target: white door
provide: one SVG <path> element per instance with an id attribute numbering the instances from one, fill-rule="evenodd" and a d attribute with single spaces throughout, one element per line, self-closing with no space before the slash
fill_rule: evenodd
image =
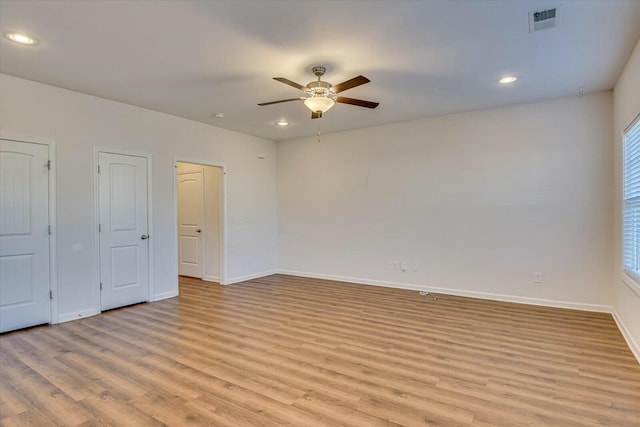
<path id="1" fill-rule="evenodd" d="M 149 300 L 149 258 L 147 171 L 147 159 L 143 157 L 106 153 L 101 152 L 98 159 L 99 169 L 98 197 L 99 201 L 99 234 L 101 297 L 101 309 L 106 310 Z"/>
<path id="2" fill-rule="evenodd" d="M 203 170 L 198 171 L 178 174 L 178 222 L 179 244 L 179 274 L 193 277 L 202 278 L 203 266 L 202 234 L 204 210 L 203 191 Z"/>
<path id="3" fill-rule="evenodd" d="M 50 322 L 50 277 L 49 252 L 48 147 L 45 145 L 4 140 L 0 140 L 0 332 L 7 331 Z"/>

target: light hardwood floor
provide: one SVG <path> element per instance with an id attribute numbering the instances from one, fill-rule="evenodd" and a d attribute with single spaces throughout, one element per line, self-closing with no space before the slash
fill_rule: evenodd
<path id="1" fill-rule="evenodd" d="M 0 425 L 90 425 L 339 426 L 437 425 L 442 426 L 640 426 L 640 368 L 609 315 L 438 295 L 420 296 L 418 292 L 277 275 L 225 287 L 182 277 L 179 298 L 120 309 L 82 320 L 10 333 L 0 337 Z"/>

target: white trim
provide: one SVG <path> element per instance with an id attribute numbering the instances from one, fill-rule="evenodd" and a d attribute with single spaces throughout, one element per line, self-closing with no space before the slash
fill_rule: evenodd
<path id="1" fill-rule="evenodd" d="M 204 280 L 206 268 L 206 257 L 205 255 L 207 246 L 205 242 L 207 238 L 207 228 L 205 225 L 205 167 L 201 165 L 193 165 L 198 167 L 180 172 L 176 169 L 176 180 L 178 180 L 180 175 L 199 173 L 200 175 L 201 185 L 202 193 L 201 191 L 202 207 L 201 227 L 200 240 L 200 265 L 199 278 L 197 275 L 196 277 Z M 178 274 L 180 275 L 179 269 L 180 265 L 180 235 L 177 236 L 178 262 Z M 178 197 L 176 193 L 176 218 L 179 223 L 180 220 L 179 216 Z M 177 182 L 175 186 L 179 186 L 179 182 Z M 190 273 L 188 276 L 192 276 Z"/>
<path id="2" fill-rule="evenodd" d="M 93 170 L 94 190 L 94 222 L 93 226 L 94 230 L 94 265 L 96 273 L 96 280 L 94 288 L 94 309 L 97 313 L 101 313 L 100 273 L 101 275 L 100 260 L 100 234 L 98 230 L 99 222 L 99 181 L 98 177 L 99 155 L 101 153 L 138 157 L 145 158 L 147 167 L 147 233 L 150 239 L 148 246 L 148 288 L 147 302 L 154 301 L 154 292 L 153 257 L 154 253 L 153 249 L 154 245 L 153 236 L 154 238 L 153 221 L 152 186 L 152 154 L 143 152 L 119 150 L 115 149 L 95 146 L 94 149 L 94 166 Z"/>
<path id="3" fill-rule="evenodd" d="M 153 189 L 152 185 L 153 181 L 152 166 L 153 163 L 151 153 L 146 156 L 147 164 L 147 217 L 148 215 L 147 224 L 147 233 L 149 237 L 148 252 L 148 281 L 149 287 L 148 302 L 153 301 L 155 297 L 154 262 L 155 235 L 155 231 L 153 227 L 153 203 L 152 199 Z"/>
<path id="4" fill-rule="evenodd" d="M 277 273 L 297 276 L 347 282 L 368 285 L 429 292 L 500 301 L 534 305 L 550 307 L 573 309 L 585 311 L 611 313 L 611 306 L 607 305 L 592 304 L 572 302 L 526 297 L 522 297 L 484 292 L 472 291 L 404 283 L 382 281 L 345 276 L 333 275 L 287 270 L 279 270 Z"/>
<path id="5" fill-rule="evenodd" d="M 640 284 L 631 273 L 623 269 L 622 277 L 621 278 L 623 283 L 629 287 L 636 295 L 640 296 Z"/>
<path id="6" fill-rule="evenodd" d="M 51 231 L 49 240 L 50 258 L 50 288 L 53 297 L 51 301 L 51 323 L 55 324 L 59 323 L 59 298 L 57 278 L 57 261 L 56 240 L 57 230 L 56 207 L 56 189 L 57 161 L 55 141 L 51 140 L 49 143 L 49 160 L 51 161 L 49 175 L 49 222 L 51 226 Z"/>
<path id="7" fill-rule="evenodd" d="M 222 286 L 228 284 L 227 277 L 228 276 L 227 269 L 228 256 L 227 227 L 227 182 L 227 172 L 225 164 L 218 166 L 222 168 L 222 200 L 220 224 L 220 248 L 219 250 L 221 258 L 219 264 L 219 282 Z"/>
<path id="8" fill-rule="evenodd" d="M 625 128 L 621 133 L 621 139 L 619 157 L 621 167 L 618 176 L 620 180 L 620 198 L 619 202 L 620 208 L 619 215 L 620 227 L 618 231 L 621 238 L 619 243 L 620 247 L 620 261 L 622 274 L 621 275 L 621 281 L 633 291 L 636 295 L 640 296 L 640 278 L 631 271 L 626 268 L 624 260 L 625 245 L 624 238 L 624 216 L 625 214 L 624 179 L 625 164 L 624 166 L 625 141 L 627 132 L 631 130 L 636 124 L 640 124 L 640 113 L 638 113 Z"/>
<path id="9" fill-rule="evenodd" d="M 219 277 L 217 276 L 211 276 L 203 275 L 202 280 L 205 281 L 210 282 L 214 282 L 218 283 L 219 281 Z"/>
<path id="10" fill-rule="evenodd" d="M 41 137 L 19 135 L 11 132 L 2 131 L 0 134 L 0 139 L 26 143 L 30 143 L 48 146 L 48 159 L 51 163 L 48 179 L 48 220 L 51 227 L 51 233 L 49 236 L 49 289 L 54 297 L 50 301 L 50 324 L 56 324 L 60 322 L 59 315 L 59 300 L 57 276 L 57 257 L 56 234 L 57 230 L 56 213 L 56 186 L 57 168 L 56 144 L 54 139 Z"/>
<path id="11" fill-rule="evenodd" d="M 202 159 L 192 159 L 182 156 L 174 156 L 173 164 L 174 172 L 174 193 L 173 197 L 174 213 L 173 225 L 174 229 L 174 245 L 174 262 L 175 268 L 176 288 L 178 288 L 179 280 L 178 261 L 179 263 L 178 250 L 178 196 L 177 163 L 189 163 L 195 165 L 217 167 L 222 170 L 221 191 L 220 221 L 219 226 L 219 277 L 215 280 L 223 285 L 228 284 L 227 277 L 228 243 L 227 245 L 227 167 L 225 163 L 202 161 Z M 203 274 L 202 280 L 207 280 Z"/>
<path id="12" fill-rule="evenodd" d="M 3 130 L 4 131 L 0 131 L 0 139 L 4 139 L 19 142 L 32 143 L 46 145 L 54 144 L 56 142 L 51 138 L 43 137 L 39 136 L 27 135 L 23 135 L 16 133 L 12 132 L 8 132 Z"/>
<path id="13" fill-rule="evenodd" d="M 277 270 L 269 270 L 267 271 L 231 278 L 224 284 L 228 285 L 242 282 L 246 281 L 260 278 L 268 276 L 275 274 L 287 274 Z"/>
<path id="14" fill-rule="evenodd" d="M 94 234 L 94 254 L 93 258 L 95 275 L 95 286 L 93 286 L 93 309 L 96 313 L 100 313 L 100 296 L 100 282 L 101 278 L 100 265 L 100 238 L 98 229 L 99 225 L 99 183 L 98 170 L 100 149 L 94 146 L 94 158 L 93 173 L 92 171 L 94 188 L 93 194 L 94 204 L 93 226 Z"/>
<path id="15" fill-rule="evenodd" d="M 100 314 L 100 311 L 96 310 L 92 308 L 93 309 L 89 309 L 76 312 L 62 314 L 59 318 L 59 323 L 62 323 L 80 319 L 82 318 L 94 316 Z"/>
<path id="16" fill-rule="evenodd" d="M 618 327 L 621 333 L 636 359 L 640 364 L 640 346 L 636 343 L 631 334 L 628 330 L 620 317 L 616 311 L 614 307 L 611 312 L 612 316 Z"/>
<path id="17" fill-rule="evenodd" d="M 623 131 L 623 136 L 633 127 L 638 123 L 640 123 L 640 113 L 638 113 L 625 128 Z"/>
<path id="18" fill-rule="evenodd" d="M 170 298 L 177 297 L 178 295 L 178 289 L 173 290 L 154 295 L 154 298 L 149 302 L 154 302 Z"/>

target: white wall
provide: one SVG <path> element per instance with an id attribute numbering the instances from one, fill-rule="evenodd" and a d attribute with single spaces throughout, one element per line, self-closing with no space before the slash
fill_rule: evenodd
<path id="1" fill-rule="evenodd" d="M 636 356 L 640 361 L 640 288 L 633 288 L 621 279 L 623 277 L 621 247 L 622 249 L 622 191 L 622 136 L 624 130 L 640 112 L 640 40 L 636 46 L 624 70 L 614 88 L 613 105 L 613 119 L 614 123 L 613 134 L 615 158 L 615 183 L 614 187 L 615 199 L 614 205 L 615 211 L 615 229 L 613 289 L 614 297 L 613 302 L 616 319 Z"/>
<path id="2" fill-rule="evenodd" d="M 206 163 L 222 163 L 227 166 L 228 270 L 227 278 L 233 281 L 271 271 L 276 264 L 276 197 L 275 146 L 273 142 L 156 112 L 21 79 L 0 74 L 0 131 L 21 135 L 30 135 L 55 139 L 57 152 L 57 209 L 58 305 L 61 321 L 96 313 L 98 309 L 97 261 L 96 257 L 94 193 L 94 147 L 151 154 L 152 158 L 152 222 L 151 239 L 153 254 L 154 299 L 175 295 L 177 291 L 177 266 L 174 203 L 175 174 L 174 159 L 197 159 Z M 257 158 L 258 152 L 267 154 L 265 161 Z"/>
<path id="3" fill-rule="evenodd" d="M 203 217 L 202 231 L 203 247 L 203 280 L 219 282 L 220 278 L 221 228 L 222 198 L 221 200 L 222 178 L 222 169 L 219 167 L 197 164 L 177 162 L 177 172 L 181 173 L 193 171 L 203 171 L 203 208 L 204 212 Z"/>
<path id="4" fill-rule="evenodd" d="M 277 143 L 279 266 L 284 272 L 412 288 L 445 288 L 445 292 L 606 311 L 611 303 L 609 288 L 612 271 L 613 154 L 611 148 L 612 116 L 612 92 L 603 92 L 585 96 L 504 108 L 469 112 L 324 135 L 320 144 L 313 137 Z M 387 261 L 408 261 L 409 271 L 389 270 Z M 543 272 L 543 284 L 534 284 L 534 272 Z"/>

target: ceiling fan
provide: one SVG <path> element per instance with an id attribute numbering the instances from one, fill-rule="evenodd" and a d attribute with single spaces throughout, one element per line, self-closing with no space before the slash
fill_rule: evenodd
<path id="1" fill-rule="evenodd" d="M 337 96 L 336 94 L 361 85 L 370 82 L 369 79 L 361 75 L 334 86 L 327 82 L 320 79 L 326 71 L 326 67 L 316 66 L 312 68 L 312 72 L 318 77 L 318 81 L 313 81 L 304 86 L 282 77 L 274 77 L 273 79 L 305 92 L 309 96 L 303 97 L 299 97 L 257 104 L 260 106 L 272 105 L 278 103 L 294 101 L 304 101 L 305 106 L 312 111 L 311 119 L 321 118 L 323 114 L 333 106 L 335 102 L 349 104 L 373 109 L 377 107 L 380 103 L 357 99 Z"/>

